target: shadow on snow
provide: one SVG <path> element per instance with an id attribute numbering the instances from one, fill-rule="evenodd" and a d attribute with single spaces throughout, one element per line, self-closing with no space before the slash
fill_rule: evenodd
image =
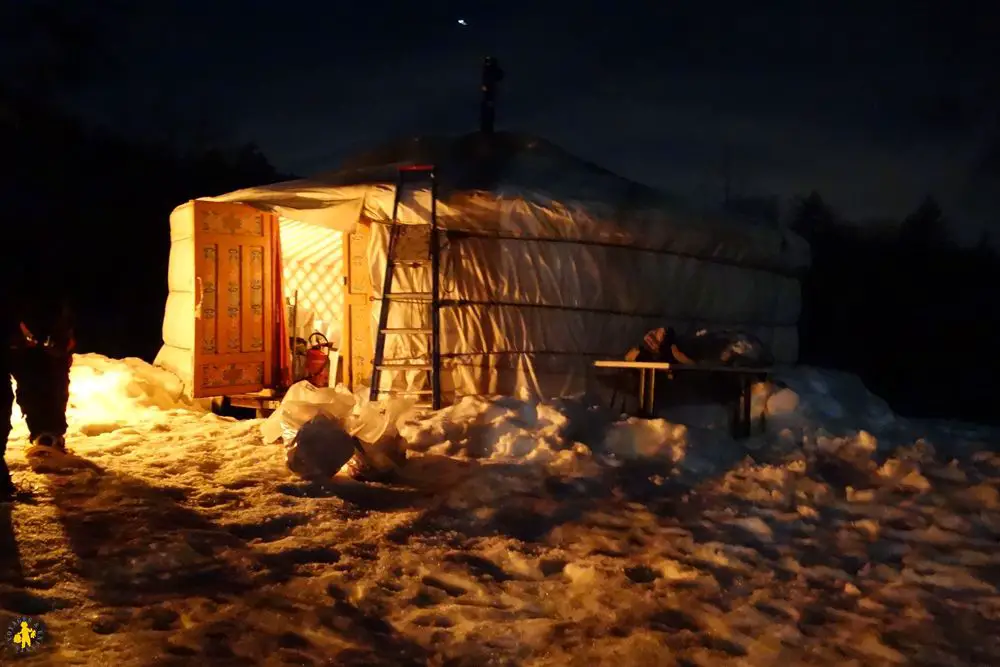
<path id="1" fill-rule="evenodd" d="M 141 480 L 113 472 L 72 454 L 29 451 L 28 458 L 33 471 L 46 475 L 51 496 L 77 564 L 77 573 L 90 584 L 92 598 L 106 609 L 89 629 L 104 636 L 137 629 L 162 631 L 160 646 L 147 651 L 155 665 L 191 664 L 192 660 L 210 659 L 217 664 L 259 664 L 259 655 L 277 655 L 294 664 L 325 664 L 334 657 L 338 664 L 424 665 L 423 648 L 401 637 L 391 625 L 356 608 L 335 589 L 328 590 L 329 604 L 301 606 L 285 598 L 280 586 L 294 576 L 297 564 L 337 562 L 338 550 L 325 547 L 270 554 L 255 551 L 253 541 L 271 537 L 272 528 L 239 524 L 224 527 L 185 505 L 185 490 L 151 485 Z M 24 584 L 11 529 L 0 534 L 0 558 L 5 578 L 15 590 Z M 174 608 L 188 606 L 200 599 L 219 614 L 194 628 L 182 627 Z M 328 655 L 329 647 L 318 647 L 294 628 L 318 624 L 344 647 L 335 655 Z M 260 619 L 296 613 L 302 621 L 269 628 Z M 9 505 L 0 506 L 0 530 L 9 527 Z M 260 613 L 252 615 L 237 610 L 250 608 Z M 239 601 L 231 610 L 226 605 Z"/>

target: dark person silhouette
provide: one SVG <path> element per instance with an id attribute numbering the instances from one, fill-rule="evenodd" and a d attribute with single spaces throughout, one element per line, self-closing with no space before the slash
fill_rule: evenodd
<path id="1" fill-rule="evenodd" d="M 25 418 L 32 444 L 65 449 L 64 437 L 67 430 L 66 411 L 69 394 L 69 375 L 75 343 L 68 309 L 55 304 L 51 298 L 36 294 L 27 299 L 8 282 L 5 294 L 0 295 L 0 500 L 10 499 L 16 491 L 4 458 L 8 438 L 12 427 L 11 420 L 15 395 L 10 378 L 16 381 L 16 400 Z"/>

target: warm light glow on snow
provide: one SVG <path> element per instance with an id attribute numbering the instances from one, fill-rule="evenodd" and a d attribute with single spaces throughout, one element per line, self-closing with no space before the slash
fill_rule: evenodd
<path id="1" fill-rule="evenodd" d="M 91 420 L 128 420 L 142 416 L 137 414 L 130 402 L 125 400 L 131 377 L 124 369 L 107 369 L 102 372 L 91 367 L 77 365 L 71 375 L 69 414 L 71 421 L 76 423 Z"/>
<path id="2" fill-rule="evenodd" d="M 53 660 L 81 664 L 148 665 L 154 657 L 176 655 L 184 663 L 364 664 L 713 665 L 842 665 L 962 664 L 971 645 L 980 664 L 1000 664 L 1000 646 L 988 632 L 997 619 L 1000 521 L 1000 459 L 994 430 L 901 420 L 853 376 L 802 367 L 755 389 L 753 413 L 768 409 L 767 434 L 735 443 L 724 426 L 725 409 L 699 412 L 685 427 L 676 418 L 616 420 L 571 400 L 540 403 L 509 398 L 469 398 L 431 415 L 402 417 L 410 485 L 361 484 L 340 476 L 317 486 L 287 470 L 285 447 L 261 433 L 286 431 L 280 424 L 222 418 L 180 399 L 179 380 L 141 361 L 78 354 L 73 367 L 68 462 L 53 475 L 32 461 L 23 424 L 15 428 L 7 458 L 15 482 L 31 500 L 0 505 L 0 599 L 0 629 L 15 615 L 10 604 L 37 611 L 55 638 Z"/>

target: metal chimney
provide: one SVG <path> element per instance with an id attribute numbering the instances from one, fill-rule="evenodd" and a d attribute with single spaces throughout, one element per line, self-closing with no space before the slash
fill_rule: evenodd
<path id="1" fill-rule="evenodd" d="M 504 73 L 495 58 L 486 55 L 483 63 L 481 88 L 482 94 L 480 120 L 480 131 L 485 134 L 490 134 L 494 133 L 495 117 L 496 85 L 503 79 Z"/>

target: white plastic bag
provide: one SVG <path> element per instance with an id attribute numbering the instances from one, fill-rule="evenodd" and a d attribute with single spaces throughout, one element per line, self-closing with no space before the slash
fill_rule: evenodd
<path id="1" fill-rule="evenodd" d="M 343 386 L 318 388 L 304 379 L 289 388 L 277 410 L 269 416 L 261 426 L 261 432 L 265 443 L 274 443 L 280 438 L 289 443 L 300 428 L 321 413 L 343 424 L 354 409 L 356 401 L 355 396 Z"/>
<path id="2" fill-rule="evenodd" d="M 374 403 L 369 401 L 364 388 L 353 394 L 342 385 L 332 388 L 318 388 L 305 380 L 290 386 L 278 409 L 261 425 L 261 433 L 266 444 L 282 439 L 288 448 L 288 465 L 291 470 L 305 477 L 332 477 L 350 460 L 349 473 L 360 478 L 373 479 L 391 474 L 405 459 L 406 442 L 399 434 L 398 422 L 412 410 L 414 399 L 392 398 Z M 364 450 L 365 455 L 358 456 L 356 444 Z"/>
<path id="3" fill-rule="evenodd" d="M 374 403 L 366 401 L 360 405 L 348 419 L 348 430 L 356 435 L 362 442 L 373 444 L 385 438 L 395 438 L 398 434 L 398 420 L 409 412 L 415 403 L 412 399 L 400 398 L 391 398 L 387 400 Z"/>
<path id="4" fill-rule="evenodd" d="M 398 421 L 413 409 L 414 400 L 404 398 L 391 398 L 375 403 L 363 400 L 348 420 L 348 429 L 363 445 L 365 456 L 355 456 L 348 467 L 348 473 L 356 479 L 377 481 L 388 479 L 406 459 L 406 442 L 399 434 Z"/>

